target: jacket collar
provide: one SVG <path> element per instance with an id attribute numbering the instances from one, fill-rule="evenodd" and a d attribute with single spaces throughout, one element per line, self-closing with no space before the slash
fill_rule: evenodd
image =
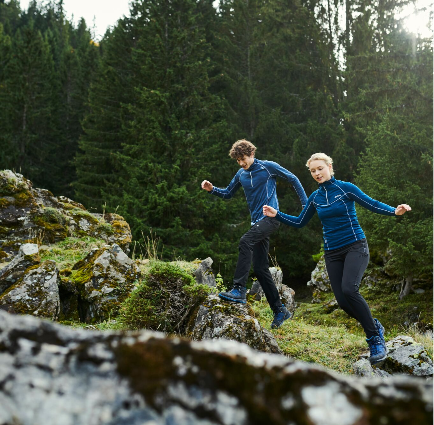
<path id="1" fill-rule="evenodd" d="M 244 171 L 249 172 L 256 170 L 259 166 L 260 167 L 259 161 L 255 158 L 254 161 L 250 167 L 246 170 Z"/>
<path id="2" fill-rule="evenodd" d="M 321 188 L 322 187 L 327 187 L 333 184 L 336 180 L 334 176 L 332 176 L 331 179 L 326 181 L 322 183 L 319 183 L 319 187 Z"/>

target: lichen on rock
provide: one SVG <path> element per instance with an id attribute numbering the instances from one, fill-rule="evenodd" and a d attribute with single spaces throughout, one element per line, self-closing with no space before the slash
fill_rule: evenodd
<path id="1" fill-rule="evenodd" d="M 68 198 L 62 196 L 56 197 L 48 190 L 32 187 L 32 183 L 21 175 L 8 170 L 0 171 L 0 248 L 9 258 L 15 256 L 18 250 L 17 244 L 31 241 L 41 243 L 52 243 L 60 241 L 69 236 L 87 236 L 104 239 L 108 244 L 117 243 L 127 254 L 132 238 L 129 226 L 122 217 L 116 214 L 94 214 L 87 211 L 84 206 Z"/>
<path id="2" fill-rule="evenodd" d="M 200 306 L 194 319 L 190 324 L 187 334 L 191 339 L 199 341 L 205 339 L 227 339 L 245 343 L 251 347 L 260 351 L 283 354 L 271 333 L 260 325 L 254 314 L 249 304 L 244 304 L 232 303 L 224 301 L 215 294 L 211 294 L 207 298 Z"/>
<path id="3" fill-rule="evenodd" d="M 0 308 L 11 313 L 24 314 L 30 314 L 55 320 L 58 318 L 60 303 L 58 286 L 59 272 L 54 261 L 48 261 L 41 264 L 37 264 L 27 268 L 21 278 L 13 285 L 6 290 L 0 297 Z"/>
<path id="4" fill-rule="evenodd" d="M 111 246 L 106 246 L 102 248 L 93 250 L 82 260 L 75 264 L 66 280 L 74 284 L 78 295 L 78 300 L 79 314 L 82 321 L 90 323 L 107 319 L 118 314 L 120 305 L 127 297 L 135 287 L 135 281 L 140 277 L 140 271 L 138 267 L 122 250 L 116 243 Z"/>
<path id="5" fill-rule="evenodd" d="M 5 267 L 0 270 L 0 295 L 19 280 L 27 269 L 32 266 L 39 264 L 40 260 L 38 246 L 35 244 L 24 244 L 20 246 L 18 254 Z"/>

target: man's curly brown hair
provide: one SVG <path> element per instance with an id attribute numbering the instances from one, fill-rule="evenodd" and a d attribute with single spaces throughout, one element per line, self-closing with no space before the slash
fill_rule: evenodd
<path id="1" fill-rule="evenodd" d="M 244 139 L 241 139 L 234 143 L 229 153 L 229 156 L 234 159 L 240 159 L 244 157 L 245 156 L 250 156 L 255 153 L 256 149 L 256 147 L 250 142 Z"/>

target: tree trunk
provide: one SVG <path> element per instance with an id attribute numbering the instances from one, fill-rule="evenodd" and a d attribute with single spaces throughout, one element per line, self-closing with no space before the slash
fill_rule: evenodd
<path id="1" fill-rule="evenodd" d="M 413 274 L 409 274 L 411 275 L 408 275 L 403 283 L 399 297 L 400 301 L 402 299 L 409 294 L 412 289 L 413 279 Z"/>

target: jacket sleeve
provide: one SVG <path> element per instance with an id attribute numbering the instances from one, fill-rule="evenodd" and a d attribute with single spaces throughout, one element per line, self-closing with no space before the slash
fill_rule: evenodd
<path id="1" fill-rule="evenodd" d="M 300 200 L 303 207 L 307 204 L 307 197 L 303 187 L 300 182 L 298 178 L 292 173 L 283 167 L 276 163 L 272 161 L 267 161 L 266 164 L 269 168 L 271 173 L 285 179 L 290 182 L 293 186 Z"/>
<path id="2" fill-rule="evenodd" d="M 240 176 L 240 170 L 234 177 L 226 188 L 219 188 L 214 186 L 212 191 L 209 192 L 209 193 L 224 199 L 228 199 L 232 198 L 236 191 L 241 187 Z"/>
<path id="3" fill-rule="evenodd" d="M 345 186 L 345 191 L 348 197 L 362 206 L 366 208 L 375 213 L 384 215 L 395 216 L 395 208 L 376 200 L 372 199 L 361 190 L 355 185 L 351 183 L 347 182 Z"/>
<path id="4" fill-rule="evenodd" d="M 293 216 L 285 214 L 279 211 L 276 216 L 277 220 L 287 225 L 298 228 L 304 227 L 310 220 L 313 216 L 316 210 L 313 201 L 314 196 L 316 193 L 315 191 L 309 198 L 306 205 L 298 217 Z"/>

